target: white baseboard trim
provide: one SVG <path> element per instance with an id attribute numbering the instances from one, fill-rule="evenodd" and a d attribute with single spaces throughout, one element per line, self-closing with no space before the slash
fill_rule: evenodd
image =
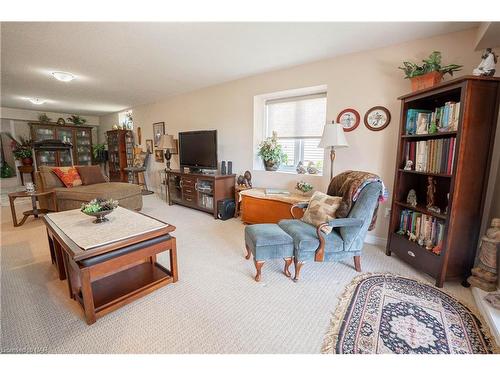
<path id="1" fill-rule="evenodd" d="M 387 244 L 387 238 L 383 237 L 376 236 L 371 234 L 367 234 L 365 238 L 365 243 L 381 246 L 385 248 Z"/>

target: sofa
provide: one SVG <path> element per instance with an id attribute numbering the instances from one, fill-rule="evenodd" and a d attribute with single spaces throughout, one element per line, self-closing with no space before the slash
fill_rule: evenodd
<path id="1" fill-rule="evenodd" d="M 55 207 L 52 198 L 43 196 L 39 197 L 40 208 L 56 211 L 62 211 L 80 208 L 82 203 L 86 203 L 95 198 L 113 199 L 118 201 L 120 206 L 130 209 L 137 210 L 141 210 L 143 204 L 142 200 L 141 187 L 138 185 L 119 182 L 109 182 L 106 177 L 106 182 L 76 186 L 76 187 L 67 188 L 52 170 L 55 167 L 40 166 L 36 174 L 36 185 L 38 191 L 46 191 L 53 190 L 55 194 L 57 208 Z"/>

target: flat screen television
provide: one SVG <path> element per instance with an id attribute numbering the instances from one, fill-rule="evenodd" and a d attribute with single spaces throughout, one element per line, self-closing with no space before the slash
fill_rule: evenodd
<path id="1" fill-rule="evenodd" d="M 213 170 L 218 168 L 217 149 L 217 130 L 209 130 L 207 131 L 201 131 L 179 132 L 179 159 L 181 168 L 190 168 L 190 170 L 194 170 L 209 169 Z"/>

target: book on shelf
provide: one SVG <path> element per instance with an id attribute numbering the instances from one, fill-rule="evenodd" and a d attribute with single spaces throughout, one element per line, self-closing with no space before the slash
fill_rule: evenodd
<path id="1" fill-rule="evenodd" d="M 406 115 L 405 131 L 406 135 L 430 134 L 430 129 L 436 127 L 439 132 L 449 132 L 458 130 L 460 107 L 460 102 L 447 101 L 444 106 L 438 107 L 433 110 L 417 109 L 408 109 Z"/>
<path id="2" fill-rule="evenodd" d="M 444 235 L 445 225 L 444 220 L 436 218 L 430 215 L 425 214 L 408 209 L 402 209 L 400 216 L 400 226 L 397 233 L 406 237 L 411 241 L 414 241 L 423 247 L 432 248 L 432 252 L 439 255 Z"/>
<path id="3" fill-rule="evenodd" d="M 445 138 L 422 141 L 413 141 L 405 142 L 404 149 L 404 163 L 409 160 L 413 161 L 414 171 L 419 172 L 441 174 L 451 174 L 453 169 L 453 163 L 456 139 L 454 137 L 450 138 Z"/>

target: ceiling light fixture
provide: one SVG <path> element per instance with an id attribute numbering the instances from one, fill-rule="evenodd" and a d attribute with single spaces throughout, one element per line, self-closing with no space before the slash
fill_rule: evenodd
<path id="1" fill-rule="evenodd" d="M 29 101 L 33 104 L 37 105 L 41 105 L 45 103 L 46 101 L 45 99 L 33 98 L 28 98 Z"/>
<path id="2" fill-rule="evenodd" d="M 67 82 L 69 82 L 75 79 L 76 78 L 72 73 L 66 72 L 57 71 L 51 73 L 53 77 L 60 81 Z"/>

